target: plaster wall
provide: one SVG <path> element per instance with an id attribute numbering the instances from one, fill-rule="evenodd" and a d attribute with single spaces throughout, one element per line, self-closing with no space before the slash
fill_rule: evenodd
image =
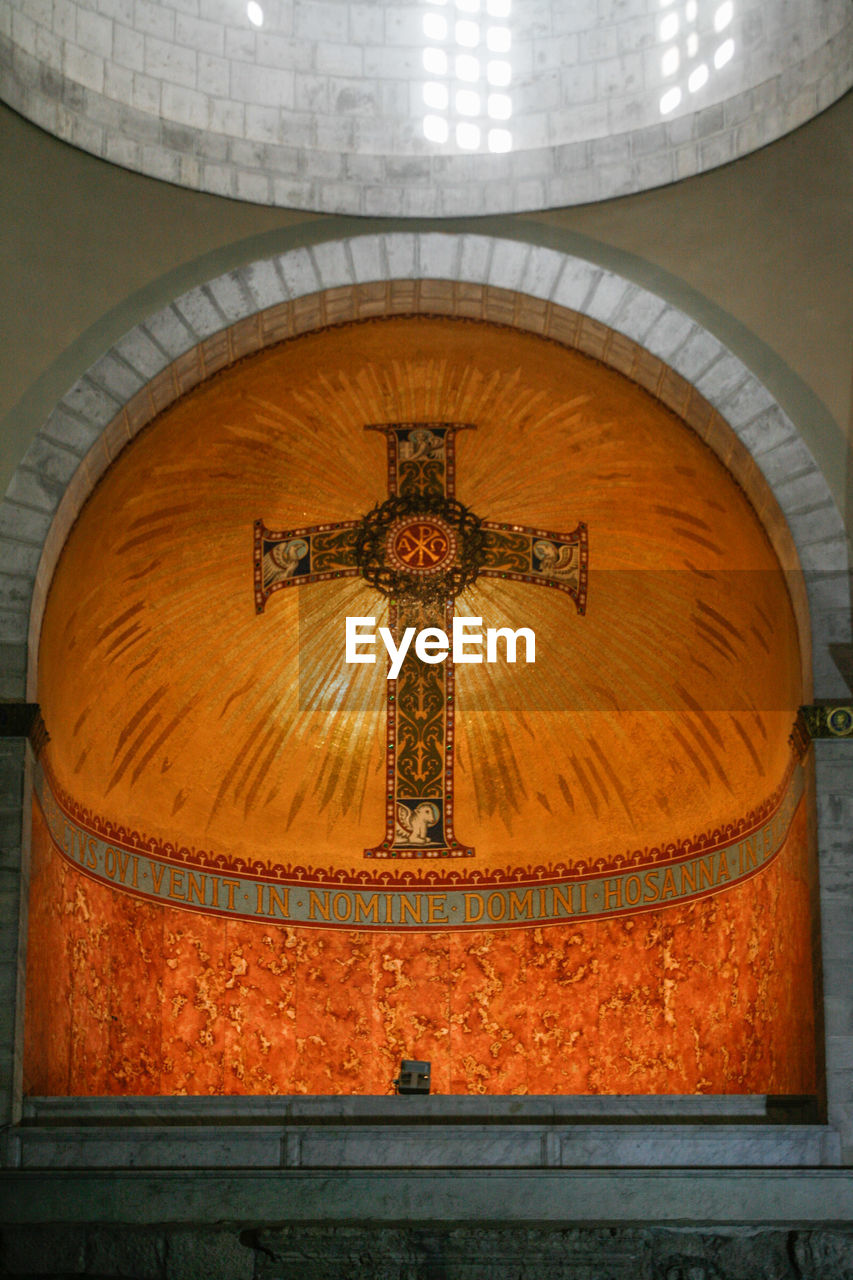
<path id="1" fill-rule="evenodd" d="M 796 421 L 844 511 L 851 425 L 851 360 L 853 241 L 853 95 L 849 97 L 785 139 L 728 167 L 645 194 L 539 215 L 440 225 L 542 242 L 600 263 L 687 310 L 746 360 Z M 259 258 L 322 238 L 397 225 L 326 218 L 202 195 L 131 174 L 66 146 L 0 107 L 0 161 L 5 176 L 0 192 L 0 294 L 16 301 L 0 318 L 3 376 L 0 382 L 0 490 L 5 486 L 39 425 L 71 383 L 106 349 L 137 323 L 188 289 Z"/>

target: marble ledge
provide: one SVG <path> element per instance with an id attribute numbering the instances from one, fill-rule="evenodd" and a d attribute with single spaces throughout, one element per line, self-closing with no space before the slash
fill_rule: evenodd
<path id="1" fill-rule="evenodd" d="M 130 1168 L 141 1169 L 272 1169 L 517 1168 L 743 1168 L 814 1168 L 838 1166 L 841 1154 L 836 1133 L 826 1126 L 780 1126 L 746 1129 L 739 1126 L 634 1126 L 629 1130 L 605 1126 L 560 1127 L 443 1125 L 427 1128 L 403 1125 L 381 1129 L 365 1126 L 339 1128 L 193 1125 L 182 1127 L 18 1128 L 7 1130 L 3 1166 L 25 1170 Z"/>
<path id="2" fill-rule="evenodd" d="M 185 1124 L 208 1120 L 212 1123 L 309 1123 L 434 1124 L 438 1123 L 539 1124 L 717 1123 L 816 1123 L 816 1100 L 795 1095 L 571 1095 L 479 1096 L 434 1094 L 401 1096 L 390 1095 L 185 1096 L 33 1097 L 23 1100 L 22 1123 L 81 1125 L 93 1123 Z"/>
<path id="3" fill-rule="evenodd" d="M 392 1119 L 296 1116 L 272 1118 L 224 1115 L 217 1121 L 209 1112 L 184 1116 L 180 1123 L 101 1116 L 82 1123 L 69 1116 L 36 1122 L 31 1115 L 6 1131 L 0 1155 L 3 1167 L 30 1170 L 127 1168 L 144 1169 L 413 1169 L 674 1168 L 815 1168 L 839 1166 L 841 1159 L 839 1135 L 832 1127 L 815 1123 L 744 1124 L 724 1121 L 662 1124 L 651 1116 L 626 1124 L 506 1116 L 495 1123 L 488 1115 L 434 1115 L 426 1124 L 400 1112 Z"/>
<path id="4" fill-rule="evenodd" d="M 729 1227 L 778 1225 L 784 1228 L 853 1222 L 853 1180 L 848 1169 L 753 1168 L 671 1169 L 409 1169 L 315 1170 L 300 1169 L 178 1170 L 111 1169 L 107 1170 L 0 1170 L 0 1225 L 15 1225 L 96 1221 L 102 1224 L 195 1224 L 227 1220 L 245 1223 L 456 1223 L 609 1226 L 621 1224 L 691 1226 L 720 1224 Z"/>

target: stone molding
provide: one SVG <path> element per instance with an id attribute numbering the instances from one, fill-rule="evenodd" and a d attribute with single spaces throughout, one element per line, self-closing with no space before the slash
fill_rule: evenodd
<path id="1" fill-rule="evenodd" d="M 611 1227 L 581 1225 L 466 1223 L 376 1225 L 365 1214 L 359 1222 L 312 1225 L 254 1225 L 243 1228 L 235 1222 L 146 1227 L 88 1223 L 4 1228 L 0 1237 L 0 1265 L 6 1275 L 44 1280 L 46 1276 L 135 1276 L 145 1280 L 291 1280 L 483 1280 L 585 1280 L 606 1276 L 608 1280 L 847 1280 L 853 1260 L 853 1232 L 756 1226 L 725 1229 L 661 1227 L 649 1224 Z"/>
<path id="2" fill-rule="evenodd" d="M 529 1169 L 562 1168 L 617 1169 L 706 1168 L 713 1167 L 818 1169 L 841 1165 L 840 1138 L 834 1128 L 818 1125 L 752 1125 L 720 1123 L 627 1125 L 609 1120 L 601 1125 L 496 1124 L 490 1117 L 481 1125 L 437 1119 L 430 1124 L 363 1124 L 350 1121 L 277 1125 L 214 1121 L 207 1124 L 99 1124 L 61 1126 L 25 1124 L 8 1139 L 0 1166 L 24 1170 L 101 1169 L 159 1170 L 193 1168 L 316 1171 L 366 1169 Z"/>
<path id="3" fill-rule="evenodd" d="M 151 1169 L 189 1168 L 318 1170 L 428 1168 L 502 1169 L 711 1167 L 724 1164 L 744 1168 L 828 1168 L 840 1164 L 839 1137 L 833 1129 L 818 1122 L 814 1098 L 775 1098 L 755 1095 L 526 1097 L 446 1096 L 346 1096 L 318 1097 L 185 1097 L 170 1099 L 167 1112 L 161 1098 L 32 1098 L 23 1103 L 23 1126 L 8 1134 L 0 1152 L 0 1167 L 43 1170 L 116 1168 Z"/>
<path id="4" fill-rule="evenodd" d="M 165 407 L 211 374 L 253 351 L 319 327 L 387 315 L 416 314 L 454 315 L 520 327 L 585 352 L 629 376 L 684 419 L 715 451 L 750 497 L 786 572 L 800 628 L 807 697 L 813 670 L 815 697 L 844 697 L 848 691 L 830 655 L 829 644 L 850 641 L 847 548 L 843 524 L 824 478 L 792 422 L 762 383 L 722 342 L 674 305 L 602 267 L 548 248 L 474 234 L 398 232 L 329 241 L 249 264 L 189 291 L 121 338 L 68 390 L 39 431 L 12 480 L 0 510 L 0 641 L 5 642 L 7 676 L 0 696 L 37 698 L 36 649 L 46 593 L 61 547 L 88 494 L 124 445 Z"/>
<path id="5" fill-rule="evenodd" d="M 813 634 L 814 697 L 845 700 L 849 695 L 828 648 L 850 640 L 848 561 L 844 527 L 822 474 L 790 419 L 764 385 L 738 357 L 702 325 L 664 299 L 589 261 L 523 242 L 473 234 L 391 232 L 333 240 L 249 264 L 189 291 L 123 336 L 72 385 L 36 434 L 0 505 L 0 697 L 36 700 L 38 631 L 50 579 L 68 532 L 99 478 L 130 439 L 170 403 L 217 370 L 258 349 L 322 326 L 395 314 L 442 314 L 517 326 L 585 352 L 631 377 L 685 419 L 718 454 L 752 499 L 788 575 L 801 627 L 804 660 L 811 671 L 807 618 Z M 819 770 L 818 815 L 821 833 L 821 884 L 829 1119 L 848 1144 L 853 1138 L 853 1081 L 849 1067 L 853 940 L 849 932 L 850 890 L 845 864 L 849 835 L 843 808 L 849 804 L 851 761 L 827 757 L 823 747 L 845 754 L 845 744 L 815 743 Z M 16 1116 L 20 1060 L 23 956 L 26 930 L 26 880 L 27 771 L 21 743 L 0 744 L 4 868 L 12 887 L 0 902 L 3 955 L 0 978 L 9 997 L 0 1011 L 0 1121 Z"/>
<path id="6" fill-rule="evenodd" d="M 853 1232 L 821 1229 L 786 1229 L 785 1225 L 687 1229 L 649 1224 L 609 1227 L 581 1225 L 483 1223 L 377 1224 L 364 1214 L 361 1221 L 318 1225 L 274 1225 L 196 1222 L 150 1228 L 131 1225 L 73 1223 L 5 1228 L 0 1236 L 0 1264 L 5 1275 L 45 1280 L 45 1276 L 134 1276 L 146 1280 L 291 1280 L 490 1280 L 587 1280 L 606 1276 L 608 1280 L 846 1280 L 853 1257 Z"/>
<path id="7" fill-rule="evenodd" d="M 297 1226 L 370 1224 L 380 1226 L 469 1223 L 521 1227 L 651 1224 L 696 1230 L 699 1225 L 733 1227 L 849 1226 L 853 1221 L 853 1182 L 847 1169 L 647 1169 L 422 1169 L 414 1149 L 406 1169 L 328 1170 L 111 1169 L 0 1170 L 0 1226 L 58 1223 L 134 1224 L 165 1227 L 183 1223 L 289 1224 Z M 795 1274 L 791 1280 L 829 1280 L 829 1269 Z M 754 1271 L 736 1280 L 757 1280 Z"/>
<path id="8" fill-rule="evenodd" d="M 517 89 L 512 123 L 516 150 L 507 154 L 449 152 L 429 148 L 420 135 L 418 97 L 422 35 L 387 30 L 375 48 L 361 46 L 371 37 L 350 32 L 349 43 L 330 43 L 322 30 L 278 43 L 279 53 L 292 59 L 287 69 L 212 56 L 192 43 L 215 35 L 213 23 L 195 23 L 179 12 L 176 27 L 187 26 L 184 43 L 116 24 L 107 14 L 77 16 L 79 44 L 15 0 L 0 0 L 0 95 L 7 104 L 40 127 L 83 150 L 136 172 L 213 194 L 284 207 L 367 216 L 455 217 L 563 207 L 646 190 L 715 168 L 766 145 L 804 123 L 842 96 L 853 82 L 850 54 L 852 25 L 841 0 L 824 1 L 820 15 L 801 5 L 738 4 L 735 23 L 741 55 L 697 97 L 685 92 L 687 114 L 660 115 L 660 52 L 651 15 L 625 5 L 600 27 L 577 31 L 567 4 L 539 8 L 538 18 L 557 30 L 517 42 Z M 397 8 L 389 22 L 417 26 L 418 10 Z M 233 30 L 231 42 L 254 47 L 255 34 Z M 211 65 L 221 63 L 225 83 L 211 87 Z M 169 23 L 170 7 L 163 5 L 159 20 Z"/>

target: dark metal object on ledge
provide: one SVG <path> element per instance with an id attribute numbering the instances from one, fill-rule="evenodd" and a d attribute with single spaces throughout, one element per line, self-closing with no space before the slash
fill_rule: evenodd
<path id="1" fill-rule="evenodd" d="M 402 1060 L 399 1076 L 393 1081 L 397 1094 L 430 1094 L 430 1063 L 425 1061 L 409 1060 Z"/>

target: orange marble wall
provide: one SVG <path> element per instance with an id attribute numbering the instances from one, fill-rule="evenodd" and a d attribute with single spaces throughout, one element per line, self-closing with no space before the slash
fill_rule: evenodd
<path id="1" fill-rule="evenodd" d="M 501 326 L 429 317 L 404 317 L 320 331 L 238 362 L 171 406 L 115 459 L 72 528 L 50 587 L 40 641 L 38 697 L 51 738 L 44 760 L 61 789 L 105 822 L 268 870 L 308 863 L 324 873 L 360 873 L 385 821 L 385 664 L 348 669 L 343 653 L 345 616 L 383 616 L 388 604 L 360 578 L 321 583 L 281 595 L 254 613 L 253 522 L 282 530 L 361 518 L 388 494 L 385 444 L 365 423 L 457 421 L 476 426 L 457 441 L 457 496 L 483 519 L 557 530 L 589 524 L 590 606 L 582 619 L 559 593 L 482 578 L 460 595 L 457 610 L 490 626 L 535 627 L 537 663 L 472 665 L 457 673 L 454 803 L 457 837 L 477 847 L 468 871 L 479 876 L 663 848 L 737 822 L 776 791 L 790 764 L 789 732 L 803 695 L 797 630 L 786 581 L 760 520 L 715 453 L 643 389 L 577 352 Z M 512 930 L 408 935 L 294 928 L 204 916 L 118 894 L 62 862 L 35 813 L 26 1063 L 29 1093 L 385 1093 L 403 1055 L 431 1059 L 437 1092 L 810 1092 L 816 1088 L 805 804 L 779 857 L 751 881 L 704 900 L 625 918 Z"/>
<path id="2" fill-rule="evenodd" d="M 746 884 L 688 905 L 616 919 L 541 928 L 411 935 L 291 928 L 226 920 L 140 902 L 86 878 L 53 850 L 40 811 L 35 807 L 26 1008 L 26 1089 L 29 1094 L 177 1094 L 386 1093 L 403 1055 L 429 1059 L 436 1093 L 679 1093 L 712 1092 L 809 1093 L 816 1089 L 805 803 L 801 803 L 784 849 L 772 864 Z"/>

